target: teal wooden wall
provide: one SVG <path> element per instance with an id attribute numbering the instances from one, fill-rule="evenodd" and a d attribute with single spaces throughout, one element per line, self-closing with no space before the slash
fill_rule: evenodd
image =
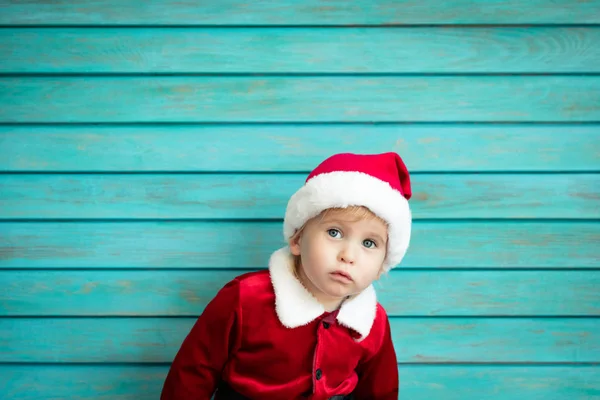
<path id="1" fill-rule="evenodd" d="M 600 400 L 600 1 L 544 0 L 299 1 L 255 2 L 245 0 L 153 1 L 14 1 L 0 0 L 0 389 L 0 399 L 156 399 L 173 356 L 196 317 L 221 285 L 241 272 L 264 267 L 271 252 L 282 245 L 280 232 L 285 203 L 314 165 L 332 152 L 400 152 L 413 173 L 414 241 L 405 262 L 378 285 L 379 297 L 390 313 L 401 378 L 401 399 Z"/>

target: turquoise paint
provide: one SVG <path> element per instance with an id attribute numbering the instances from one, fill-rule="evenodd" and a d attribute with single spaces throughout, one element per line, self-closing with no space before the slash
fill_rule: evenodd
<path id="1" fill-rule="evenodd" d="M 394 270 L 375 284 L 379 300 L 391 316 L 467 316 L 471 315 L 520 316 L 540 315 L 567 316 L 600 316 L 600 275 L 595 271 L 436 271 Z M 11 316 L 27 315 L 31 316 L 80 315 L 145 315 L 196 316 L 222 286 L 243 270 L 206 271 L 202 270 L 178 271 L 2 271 L 5 288 L 0 297 L 2 304 L 0 315 Z"/>
<path id="2" fill-rule="evenodd" d="M 415 125 L 400 124 L 306 125 L 290 124 L 264 125 L 199 125 L 170 125 L 167 131 L 160 125 L 130 126 L 126 125 L 100 126 L 89 125 L 35 126 L 9 125 L 0 127 L 0 171 L 13 172 L 41 171 L 68 172 L 73 171 L 92 172 L 135 171 L 204 172 L 264 172 L 289 171 L 306 173 L 334 151 L 375 153 L 387 150 L 399 152 L 412 172 L 485 172 L 588 171 L 597 169 L 600 152 L 600 124 L 582 125 L 573 124 L 555 125 L 463 124 L 437 125 L 433 124 Z"/>
<path id="3" fill-rule="evenodd" d="M 540 366 L 535 368 L 519 366 L 441 366 L 419 366 L 415 367 L 401 366 L 399 372 L 402 379 L 399 398 L 430 400 L 431 399 L 458 400 L 471 399 L 506 400 L 522 399 L 537 400 L 563 400 L 568 399 L 591 400 L 600 398 L 600 393 L 597 383 L 600 379 L 600 372 L 596 366 Z"/>
<path id="4" fill-rule="evenodd" d="M 0 30 L 0 72 L 50 73 L 55 72 L 88 73 L 367 73 L 495 73 L 500 71 L 515 73 L 547 73 L 600 72 L 600 28 L 458 28 L 411 28 L 391 30 L 387 28 L 361 28 L 333 31 L 328 28 L 276 28 L 234 29 L 146 28 L 122 30 L 99 28 L 82 30 L 77 28 Z"/>
<path id="5" fill-rule="evenodd" d="M 50 269 L 55 268 L 162 268 L 230 268 L 253 269 L 266 268 L 265 262 L 274 250 L 283 246 L 281 221 L 155 221 L 133 222 L 89 221 L 60 222 L 43 220 L 38 222 L 0 222 L 0 268 Z M 402 268 L 513 268 L 526 269 L 549 268 L 600 268 L 597 246 L 600 237 L 600 225 L 595 221 L 574 222 L 570 221 L 450 221 L 414 222 L 410 250 L 402 263 Z"/>
<path id="6" fill-rule="evenodd" d="M 442 365 L 424 366 L 400 365 L 399 372 L 403 382 L 400 388 L 400 398 L 408 398 L 412 400 L 429 400 L 433 398 L 442 398 L 446 400 L 482 399 L 501 400 L 527 399 L 531 400 L 600 399 L 597 383 L 600 378 L 599 369 L 593 366 L 544 366 L 533 368 L 520 366 Z M 20 400 L 39 400 L 39 392 L 51 392 L 58 398 L 68 398 L 75 392 L 81 400 L 111 400 L 117 397 L 121 400 L 146 400 L 156 399 L 168 370 L 166 366 L 125 365 L 113 366 L 36 366 L 0 367 L 0 384 L 9 398 L 18 394 Z"/>
<path id="7" fill-rule="evenodd" d="M 3 188 L 0 199 L 3 206 L 0 212 L 0 219 L 13 218 L 126 218 L 178 218 L 233 219 L 245 218 L 276 219 L 283 217 L 289 197 L 305 182 L 306 174 L 214 175 L 159 175 L 0 175 L 0 184 Z M 412 211 L 413 219 L 482 218 L 600 218 L 598 203 L 600 196 L 600 175 L 594 174 L 565 175 L 561 174 L 545 175 L 528 174 L 510 175 L 493 175 L 463 174 L 457 175 L 434 174 L 412 176 L 414 205 Z"/>
<path id="8" fill-rule="evenodd" d="M 533 0 L 528 2 L 473 0 L 411 2 L 393 0 L 334 2 L 284 0 L 274 3 L 233 0 L 194 2 L 148 0 L 144 4 L 107 0 L 0 2 L 0 72 L 11 73 L 0 78 L 0 185 L 0 324 L 0 384 L 8 398 L 152 399 L 158 395 L 168 365 L 194 319 L 221 284 L 242 271 L 263 268 L 271 252 L 281 246 L 281 215 L 287 197 L 302 182 L 302 175 L 332 151 L 400 151 L 414 175 L 414 240 L 403 265 L 378 284 L 380 298 L 389 311 L 400 367 L 401 398 L 422 399 L 576 400 L 600 398 L 599 238 L 600 80 L 587 72 L 599 72 L 600 1 Z M 239 73 L 278 73 L 265 76 L 230 76 Z"/>
<path id="9" fill-rule="evenodd" d="M 600 355 L 599 336 L 600 321 L 596 318 L 504 318 L 467 317 L 463 318 L 391 318 L 390 323 L 399 363 L 416 363 L 420 364 L 437 363 L 586 363 L 595 362 Z M 23 318 L 4 318 L 0 331 L 5 336 L 7 331 L 10 339 L 0 346 L 0 361 L 7 362 L 100 363 L 169 363 L 194 322 L 195 318 L 63 318 L 57 319 Z M 45 332 L 33 339 L 31 332 Z"/>
<path id="10" fill-rule="evenodd" d="M 147 0 L 142 7 L 136 2 L 123 4 L 120 0 L 104 0 L 100 1 L 80 0 L 75 2 L 68 0 L 30 0 L 26 2 L 4 0 L 0 2 L 3 11 L 0 17 L 0 24 L 87 25 L 120 25 L 124 24 L 159 25 L 276 25 L 355 25 L 370 24 L 381 25 L 424 24 L 572 24 L 600 22 L 600 2 L 596 0 L 577 1 L 567 0 L 529 0 L 525 2 L 518 0 L 454 0 L 450 2 L 442 2 L 438 0 L 369 0 L 325 2 L 318 0 L 282 0 L 275 3 L 243 0 L 205 0 L 201 2 L 173 0 Z"/>
<path id="11" fill-rule="evenodd" d="M 372 76 L 365 77 L 329 76 L 201 77 L 161 76 L 139 77 L 0 77 L 0 122 L 18 123 L 151 122 L 371 122 L 469 122 L 580 122 L 600 120 L 600 77 L 596 76 Z"/>

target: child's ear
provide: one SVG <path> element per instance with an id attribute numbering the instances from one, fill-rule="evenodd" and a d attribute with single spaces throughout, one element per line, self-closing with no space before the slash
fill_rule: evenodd
<path id="1" fill-rule="evenodd" d="M 300 251 L 301 239 L 301 235 L 297 234 L 296 234 L 290 239 L 289 243 L 290 253 L 296 256 L 300 256 L 301 252 Z"/>

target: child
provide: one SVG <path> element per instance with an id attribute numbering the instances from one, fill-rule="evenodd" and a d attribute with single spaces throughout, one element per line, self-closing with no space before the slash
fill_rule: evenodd
<path id="1" fill-rule="evenodd" d="M 232 399 L 398 399 L 398 370 L 387 314 L 377 301 L 372 282 L 400 262 L 407 250 L 411 232 L 411 215 L 408 203 L 411 193 L 409 174 L 400 156 L 394 153 L 372 155 L 338 154 L 323 161 L 308 177 L 304 185 L 290 198 L 284 220 L 284 236 L 289 245 L 272 254 L 268 270 L 244 274 L 225 285 L 208 305 L 184 341 L 174 360 L 163 387 L 161 400 L 188 399 L 208 400 L 215 394 L 215 400 Z"/>

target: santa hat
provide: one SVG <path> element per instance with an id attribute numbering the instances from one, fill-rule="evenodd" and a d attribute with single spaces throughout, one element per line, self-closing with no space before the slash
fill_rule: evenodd
<path id="1" fill-rule="evenodd" d="M 412 194 L 409 173 L 399 154 L 390 152 L 381 154 L 356 154 L 346 153 L 333 155 L 325 160 L 310 173 L 304 184 L 291 198 L 288 203 L 284 220 L 284 235 L 286 242 L 309 220 L 328 208 L 345 208 L 351 206 L 364 206 L 388 223 L 388 246 L 384 269 L 387 271 L 400 263 L 408 248 L 411 234 L 411 214 L 408 202 Z"/>

